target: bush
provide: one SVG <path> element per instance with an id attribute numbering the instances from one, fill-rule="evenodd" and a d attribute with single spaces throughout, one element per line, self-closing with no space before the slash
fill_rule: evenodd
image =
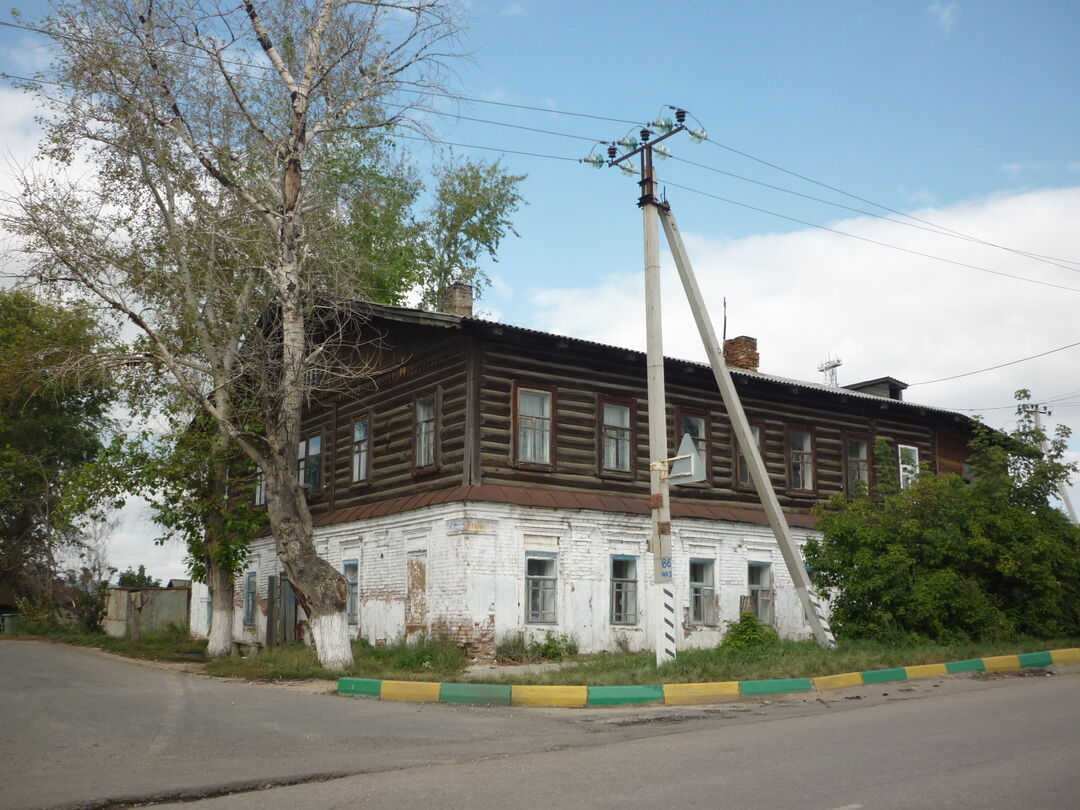
<path id="1" fill-rule="evenodd" d="M 1057 485 L 1077 469 L 1062 462 L 1067 430 L 1060 428 L 1045 455 L 1039 445 L 1045 438 L 1027 407 L 1020 407 L 1017 430 L 1008 435 L 980 429 L 971 443 L 974 480 L 969 485 L 956 475 L 936 476 L 925 470 L 904 490 L 897 483 L 895 450 L 880 438 L 875 447 L 877 484 L 870 495 L 849 501 L 838 495 L 815 508 L 822 537 L 810 539 L 803 550 L 816 584 L 833 592 L 832 624 L 838 635 L 859 638 L 930 639 L 945 643 L 1001 639 L 1018 634 L 1036 637 L 1065 636 L 1080 634 L 1080 530 L 1050 503 Z"/>
<path id="2" fill-rule="evenodd" d="M 728 621 L 726 634 L 717 648 L 722 651 L 764 649 L 779 644 L 779 638 L 777 632 L 770 626 L 762 622 L 752 612 L 744 612 L 738 621 L 734 622 Z"/>
<path id="3" fill-rule="evenodd" d="M 527 640 L 523 632 L 514 633 L 504 636 L 496 642 L 496 660 L 520 663 L 534 663 L 545 660 L 559 662 L 570 656 L 576 656 L 579 652 L 579 647 L 575 637 L 567 634 L 558 634 L 548 631 L 543 640 Z"/>

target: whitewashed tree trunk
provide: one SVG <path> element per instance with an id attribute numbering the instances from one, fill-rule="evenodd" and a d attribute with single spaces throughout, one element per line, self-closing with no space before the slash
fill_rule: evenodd
<path id="1" fill-rule="evenodd" d="M 342 671 L 351 665 L 354 661 L 348 630 L 347 613 L 342 611 L 309 618 L 309 625 L 321 665 L 333 671 Z"/>
<path id="2" fill-rule="evenodd" d="M 212 615 L 206 656 L 211 659 L 226 657 L 232 654 L 234 610 L 234 581 L 232 576 L 219 565 L 212 563 L 208 566 L 207 579 L 211 592 Z"/>

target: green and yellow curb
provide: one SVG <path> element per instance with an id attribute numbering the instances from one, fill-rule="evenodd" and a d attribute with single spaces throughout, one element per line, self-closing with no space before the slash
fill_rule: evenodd
<path id="1" fill-rule="evenodd" d="M 991 673 L 1080 662 L 1080 648 L 1065 649 L 846 673 L 815 677 L 741 681 L 613 686 L 563 686 L 469 683 L 444 683 L 385 680 L 343 677 L 338 682 L 338 694 L 377 698 L 381 700 L 489 705 L 568 707 L 634 705 L 653 703 L 672 705 L 708 704 L 747 697 L 827 690 L 854 686 L 873 685 L 969 672 Z"/>

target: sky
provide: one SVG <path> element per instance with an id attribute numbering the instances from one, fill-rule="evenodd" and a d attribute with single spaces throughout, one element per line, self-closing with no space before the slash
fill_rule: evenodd
<path id="1" fill-rule="evenodd" d="M 515 217 L 516 230 L 485 269 L 493 280 L 477 307 L 486 318 L 638 349 L 644 348 L 641 217 L 634 180 L 611 168 L 595 169 L 579 161 L 679 105 L 708 133 L 709 142 L 695 145 L 684 133 L 668 140 L 673 156 L 655 166 L 716 324 L 727 301 L 727 334 L 757 337 L 763 372 L 821 382 L 817 366 L 828 355 L 841 358 L 840 384 L 889 375 L 909 383 L 906 400 L 980 415 L 995 428 L 1014 426 L 1013 392 L 1023 387 L 1053 412 L 1047 421 L 1071 426 L 1070 458 L 1080 461 L 1080 345 L 1052 352 L 1080 341 L 1080 164 L 1080 5 L 1070 0 L 923 2 L 594 3 L 473 1 L 463 8 L 466 26 L 447 83 L 461 99 L 423 122 L 459 155 L 500 160 L 510 172 L 527 175 L 521 190 L 528 203 Z M 156 531 L 134 504 L 110 542 L 110 560 L 121 568 L 142 563 L 157 577 L 183 576 L 180 549 L 149 545 Z M 705 358 L 665 247 L 662 253 L 665 354 L 699 361 Z M 38 135 L 31 104 L 0 79 L 0 142 L 10 163 L 29 159 Z M 0 72 L 22 75 L 48 65 L 48 40 L 38 35 L 0 27 Z M 432 148 L 410 142 L 421 168 L 431 160 Z M 28 18 L 41 14 L 40 4 L 18 4 Z M 1044 356 L 991 371 L 981 370 L 1047 352 Z M 1072 486 L 1073 502 L 1080 507 L 1080 486 Z"/>

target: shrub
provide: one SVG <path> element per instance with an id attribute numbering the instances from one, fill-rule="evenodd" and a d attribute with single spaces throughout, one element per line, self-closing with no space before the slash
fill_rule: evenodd
<path id="1" fill-rule="evenodd" d="M 561 661 L 568 657 L 576 656 L 579 652 L 579 647 L 575 637 L 568 634 L 558 634 L 548 631 L 542 640 L 527 640 L 523 632 L 507 634 L 496 642 L 496 659 L 520 663 L 533 663 L 544 660 L 553 661 Z"/>
<path id="2" fill-rule="evenodd" d="M 780 641 L 777 632 L 770 626 L 762 622 L 751 612 L 744 612 L 737 622 L 728 621 L 726 634 L 717 648 L 724 651 L 762 649 L 776 645 Z"/>

